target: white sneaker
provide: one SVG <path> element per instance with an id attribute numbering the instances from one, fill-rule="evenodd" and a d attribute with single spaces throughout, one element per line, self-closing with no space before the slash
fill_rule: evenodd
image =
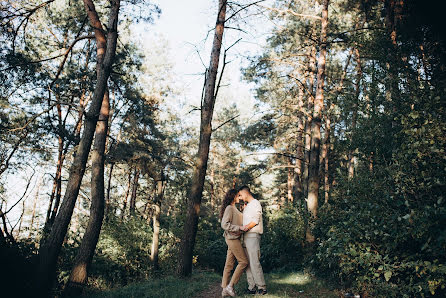
<path id="1" fill-rule="evenodd" d="M 230 295 L 232 297 L 234 297 L 236 295 L 234 291 L 233 287 L 230 287 L 229 285 L 223 290 L 226 290 L 226 293 Z"/>
<path id="2" fill-rule="evenodd" d="M 222 289 L 221 297 L 222 296 L 223 297 L 231 295 L 229 294 L 226 287 Z"/>

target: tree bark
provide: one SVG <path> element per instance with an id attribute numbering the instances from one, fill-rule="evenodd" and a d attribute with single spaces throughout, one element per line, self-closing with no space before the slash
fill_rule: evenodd
<path id="1" fill-rule="evenodd" d="M 105 36 L 103 27 L 101 23 L 92 0 L 84 0 L 85 9 L 87 13 L 90 23 L 94 30 L 97 46 L 97 62 L 96 69 L 97 81 L 91 101 L 90 107 L 85 117 L 85 126 L 71 167 L 65 194 L 52 228 L 47 239 L 41 244 L 39 252 L 39 262 L 36 279 L 38 283 L 37 285 L 42 295 L 47 295 L 52 285 L 55 275 L 58 256 L 72 216 L 74 207 L 78 196 L 81 183 L 85 170 L 88 157 L 107 84 L 107 81 L 110 74 L 116 50 L 117 36 L 117 27 L 120 4 L 120 0 L 112 0 L 110 10 L 107 36 Z"/>
<path id="2" fill-rule="evenodd" d="M 160 179 L 155 182 L 155 198 L 153 206 L 154 209 L 152 213 L 153 229 L 153 236 L 152 241 L 151 254 L 150 258 L 153 264 L 155 270 L 159 269 L 158 255 L 159 245 L 160 224 L 161 204 L 163 197 L 164 187 L 165 181 L 163 173 Z"/>
<path id="3" fill-rule="evenodd" d="M 294 199 L 293 192 L 295 185 L 295 168 L 292 162 L 292 158 L 290 157 L 288 157 L 287 178 L 287 203 L 291 203 L 292 204 L 294 203 Z"/>
<path id="4" fill-rule="evenodd" d="M 354 101 L 352 111 L 352 118 L 350 136 L 350 148 L 348 156 L 348 161 L 347 165 L 348 169 L 348 178 L 351 179 L 354 177 L 354 171 L 356 160 L 355 154 L 356 148 L 352 145 L 353 140 L 353 136 L 355 132 L 357 120 L 358 109 L 358 105 L 360 93 L 360 84 L 362 77 L 362 69 L 359 51 L 358 49 L 355 49 L 356 67 L 356 73 L 355 92 Z"/>
<path id="5" fill-rule="evenodd" d="M 113 161 L 110 165 L 110 167 L 108 179 L 106 195 L 105 202 L 105 217 L 106 221 L 110 214 L 110 206 L 111 202 L 110 201 L 111 183 L 113 171 L 115 163 Z"/>
<path id="6" fill-rule="evenodd" d="M 330 187 L 329 180 L 329 155 L 330 151 L 331 129 L 331 113 L 332 107 L 330 106 L 327 110 L 325 124 L 325 138 L 323 146 L 322 158 L 324 162 L 324 171 L 323 169 L 324 177 L 324 202 L 328 204 L 329 198 Z"/>
<path id="7" fill-rule="evenodd" d="M 298 103 L 299 111 L 297 127 L 298 132 L 297 133 L 297 153 L 296 166 L 294 170 L 295 183 L 294 194 L 295 198 L 294 203 L 299 202 L 299 206 L 304 193 L 302 180 L 303 180 L 302 173 L 303 175 L 304 159 L 304 138 L 305 114 L 303 100 L 304 91 L 302 87 L 300 87 L 298 95 Z"/>
<path id="8" fill-rule="evenodd" d="M 109 106 L 109 94 L 106 90 L 104 97 L 95 133 L 95 138 L 91 157 L 92 161 L 91 186 L 91 202 L 89 222 L 74 262 L 74 265 L 70 275 L 68 283 L 64 293 L 71 295 L 80 293 L 87 280 L 88 274 L 88 270 L 90 266 L 99 237 L 104 215 L 104 175 L 105 147 L 108 128 Z"/>
<path id="9" fill-rule="evenodd" d="M 47 229 L 51 229 L 52 225 L 57 214 L 60 203 L 61 195 L 62 168 L 64 161 L 65 157 L 63 153 L 64 140 L 60 135 L 58 139 L 59 146 L 58 151 L 58 160 L 55 178 L 54 181 L 53 190 L 51 194 L 50 200 L 50 204 L 51 208 L 48 208 L 51 210 L 50 214 L 47 213 L 48 220 L 47 221 L 48 226 Z M 55 198 L 54 204 L 55 205 L 51 206 L 54 199 Z"/>
<path id="10" fill-rule="evenodd" d="M 125 193 L 123 205 L 121 213 L 121 219 L 124 219 L 126 209 L 127 205 L 128 196 L 130 192 L 131 186 L 131 177 L 132 179 L 131 173 L 131 169 L 129 169 L 128 181 L 126 193 Z"/>
<path id="11" fill-rule="evenodd" d="M 309 67 L 308 86 L 308 90 L 312 93 L 308 96 L 307 113 L 307 117 L 305 123 L 305 137 L 304 160 L 303 180 L 304 188 L 304 193 L 305 199 L 308 195 L 308 186 L 309 168 L 310 160 L 311 138 L 311 129 L 312 115 L 311 111 L 313 110 L 314 104 L 313 90 L 314 86 L 314 79 L 316 71 L 316 46 L 313 45 L 310 51 Z"/>
<path id="12" fill-rule="evenodd" d="M 397 39 L 397 28 L 402 19 L 402 13 L 404 9 L 404 1 L 398 0 L 384 0 L 385 14 L 385 26 L 391 43 L 387 50 L 387 56 L 386 67 L 388 73 L 385 82 L 385 95 L 388 107 L 386 110 L 388 111 L 390 128 L 390 134 L 394 135 L 394 130 L 397 126 L 397 122 L 395 119 L 395 115 L 397 108 L 397 101 L 400 93 L 398 81 L 399 81 L 399 68 L 397 62 L 401 59 L 398 48 Z M 390 138 L 388 146 L 392 152 L 395 150 L 394 146 L 394 138 Z"/>
<path id="13" fill-rule="evenodd" d="M 132 193 L 131 193 L 129 209 L 131 215 L 133 215 L 135 214 L 136 204 L 136 199 L 139 182 L 140 171 L 136 166 L 134 173 L 134 178 L 132 188 Z"/>
<path id="14" fill-rule="evenodd" d="M 318 207 L 319 175 L 319 162 L 321 138 L 321 120 L 324 103 L 324 91 L 325 69 L 327 50 L 327 37 L 328 15 L 328 10 L 329 0 L 324 0 L 322 3 L 322 15 L 320 41 L 320 51 L 318 59 L 317 85 L 316 90 L 316 94 L 311 125 L 311 140 L 310 157 L 308 190 L 307 207 L 310 214 L 310 221 L 307 229 L 306 238 L 307 242 L 311 243 L 315 240 L 312 229 L 313 229 L 313 221 L 317 216 Z"/>
<path id="15" fill-rule="evenodd" d="M 54 221 L 55 215 L 56 213 L 57 215 L 57 210 L 58 206 L 55 211 L 53 208 L 54 197 L 55 198 L 58 187 L 58 182 L 60 181 L 61 171 L 63 160 L 62 162 L 63 144 L 63 140 L 61 136 L 59 134 L 58 139 L 58 158 L 57 162 L 56 171 L 53 181 L 53 185 L 46 217 L 45 226 L 44 231 L 50 228 L 51 224 L 50 217 L 51 219 L 52 217 Z M 54 217 L 52 215 L 54 212 Z"/>
<path id="16" fill-rule="evenodd" d="M 210 191 L 210 201 L 211 209 L 214 210 L 214 209 L 217 204 L 216 205 L 215 190 L 215 172 L 213 168 L 212 167 L 211 172 L 209 177 Z"/>
<path id="17" fill-rule="evenodd" d="M 215 88 L 223 35 L 225 21 L 227 0 L 219 0 L 219 5 L 212 50 L 210 60 L 210 64 L 205 84 L 204 99 L 201 108 L 201 114 L 200 137 L 198 152 L 195 162 L 191 188 L 189 194 L 189 201 L 188 212 L 184 227 L 183 237 L 180 246 L 180 253 L 177 271 L 179 275 L 184 276 L 190 275 L 192 271 L 192 259 L 197 229 L 204 182 L 207 166 L 212 128 L 212 120 L 215 101 Z"/>

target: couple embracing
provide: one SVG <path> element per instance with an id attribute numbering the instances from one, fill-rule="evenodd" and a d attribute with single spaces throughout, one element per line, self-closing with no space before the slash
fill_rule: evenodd
<path id="1" fill-rule="evenodd" d="M 224 236 L 228 247 L 222 282 L 222 296 L 235 296 L 234 286 L 239 280 L 244 271 L 246 270 L 248 285 L 247 291 L 251 294 L 258 294 L 265 295 L 267 292 L 262 267 L 260 263 L 260 239 L 263 232 L 262 209 L 260 202 L 254 198 L 248 186 L 243 186 L 238 190 L 232 189 L 227 192 L 223 201 L 220 213 L 221 225 L 224 230 Z M 243 214 L 237 208 L 235 204 L 244 201 Z M 236 258 L 238 264 L 231 278 L 230 277 Z"/>

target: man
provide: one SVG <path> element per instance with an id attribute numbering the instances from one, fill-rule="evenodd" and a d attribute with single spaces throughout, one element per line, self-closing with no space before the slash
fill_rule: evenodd
<path id="1" fill-rule="evenodd" d="M 243 210 L 243 230 L 245 231 L 244 238 L 244 243 L 245 251 L 249 261 L 249 265 L 246 271 L 248 284 L 248 292 L 251 294 L 255 294 L 266 295 L 267 293 L 262 267 L 260 263 L 260 239 L 263 232 L 262 208 L 259 201 L 254 198 L 248 186 L 242 186 L 239 190 L 237 194 L 240 200 L 243 200 L 246 204 Z M 255 287 L 257 287 L 257 291 L 256 293 Z"/>

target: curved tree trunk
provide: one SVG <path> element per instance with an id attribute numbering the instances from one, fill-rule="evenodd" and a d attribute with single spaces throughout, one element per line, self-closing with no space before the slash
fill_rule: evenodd
<path id="1" fill-rule="evenodd" d="M 318 59 L 317 86 L 316 91 L 316 95 L 311 126 L 311 141 L 310 156 L 309 175 L 308 190 L 307 207 L 311 217 L 307 229 L 306 238 L 307 242 L 312 243 L 315 239 L 312 230 L 313 226 L 312 222 L 317 216 L 318 207 L 319 175 L 319 163 L 321 139 L 321 120 L 324 103 L 324 92 L 325 68 L 327 49 L 327 37 L 328 15 L 328 10 L 329 0 L 324 0 L 322 3 L 323 8 L 322 13 L 322 22 L 320 40 L 320 51 Z"/>
<path id="2" fill-rule="evenodd" d="M 219 0 L 219 7 L 214 36 L 209 69 L 205 84 L 205 90 L 204 99 L 201 108 L 201 114 L 200 137 L 198 152 L 195 162 L 191 187 L 189 195 L 189 204 L 187 217 L 184 226 L 184 231 L 182 240 L 180 246 L 180 253 L 177 271 L 179 275 L 184 276 L 190 275 L 192 271 L 192 259 L 197 229 L 204 182 L 207 166 L 212 128 L 211 124 L 212 120 L 215 101 L 215 88 L 223 35 L 226 12 L 227 0 Z"/>
<path id="3" fill-rule="evenodd" d="M 120 0 L 112 0 L 110 10 L 107 36 L 105 36 L 103 27 L 100 21 L 93 2 L 90 0 L 84 0 L 85 7 L 90 23 L 94 30 L 97 44 L 97 64 L 96 68 L 97 76 L 97 81 L 91 101 L 90 108 L 85 117 L 85 124 L 83 133 L 80 141 L 71 167 L 64 198 L 47 239 L 41 245 L 39 251 L 39 263 L 36 277 L 37 285 L 42 295 L 47 295 L 52 285 L 55 275 L 58 256 L 71 219 L 85 169 L 102 103 L 116 50 L 118 16 L 120 5 Z"/>
<path id="4" fill-rule="evenodd" d="M 96 129 L 93 149 L 91 157 L 92 161 L 91 184 L 91 202 L 89 222 L 77 254 L 66 288 L 65 293 L 75 294 L 79 294 L 87 280 L 88 274 L 88 270 L 90 266 L 99 237 L 104 215 L 104 162 L 105 158 L 104 153 L 108 127 L 109 105 L 109 98 L 108 91 L 105 92 L 101 110 Z"/>

